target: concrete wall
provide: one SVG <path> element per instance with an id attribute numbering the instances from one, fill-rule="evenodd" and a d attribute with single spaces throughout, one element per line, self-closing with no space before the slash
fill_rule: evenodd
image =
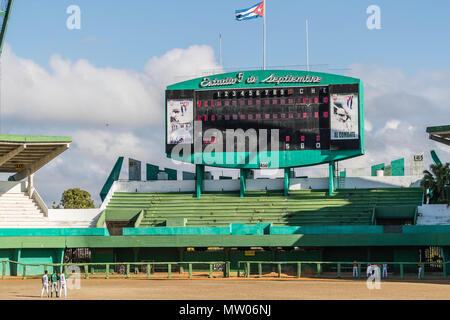
<path id="1" fill-rule="evenodd" d="M 116 181 L 110 191 L 111 195 L 115 192 L 195 192 L 195 181 L 191 180 L 186 181 Z M 420 179 L 416 176 L 385 176 L 381 177 L 353 177 L 345 178 L 343 188 L 388 188 L 411 187 L 418 187 L 420 183 Z M 328 189 L 328 178 L 292 178 L 290 181 L 290 190 L 313 189 Z M 277 190 L 283 190 L 284 180 L 280 178 L 276 179 L 257 179 L 253 180 L 249 179 L 246 182 L 246 189 L 249 191 Z M 238 191 L 240 186 L 239 180 L 204 180 L 204 191 Z M 103 204 L 101 208 L 105 207 Z"/>
<path id="2" fill-rule="evenodd" d="M 0 193 L 16 193 L 25 192 L 27 188 L 27 182 L 23 181 L 16 182 L 4 181 L 0 181 Z"/>
<path id="3" fill-rule="evenodd" d="M 421 177 L 415 176 L 368 176 L 366 177 L 348 177 L 344 179 L 344 184 L 343 188 L 349 189 L 360 188 L 387 188 L 410 187 L 420 187 L 420 183 Z"/>
<path id="4" fill-rule="evenodd" d="M 418 212 L 417 225 L 450 225 L 450 207 L 444 204 L 427 204 L 418 207 Z"/>
<path id="5" fill-rule="evenodd" d="M 65 222 L 74 221 L 97 221 L 97 220 L 101 212 L 99 207 L 94 209 L 48 209 L 48 217 L 50 221 L 67 221 Z"/>

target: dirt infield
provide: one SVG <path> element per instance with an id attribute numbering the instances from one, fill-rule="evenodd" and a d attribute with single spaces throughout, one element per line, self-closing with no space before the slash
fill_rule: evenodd
<path id="1" fill-rule="evenodd" d="M 429 299 L 450 300 L 450 281 L 441 280 L 437 281 L 383 281 L 379 290 L 368 290 L 365 280 L 344 280 L 304 279 L 297 280 L 283 279 L 230 279 L 186 280 L 167 279 L 155 280 L 81 280 L 81 288 L 77 290 L 69 290 L 68 295 L 70 300 L 143 300 L 251 300 L 255 299 L 266 300 L 313 300 L 334 299 L 342 300 L 415 299 Z M 2 280 L 0 284 L 0 300 L 40 299 L 41 280 Z"/>

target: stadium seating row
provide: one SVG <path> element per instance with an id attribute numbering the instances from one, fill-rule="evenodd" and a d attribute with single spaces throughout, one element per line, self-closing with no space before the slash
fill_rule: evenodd
<path id="1" fill-rule="evenodd" d="M 236 192 L 205 193 L 199 200 L 190 193 L 149 193 L 115 192 L 106 208 L 106 214 L 118 214 L 122 213 L 128 216 L 132 213 L 137 213 L 144 209 L 144 216 L 139 227 L 165 226 L 167 219 L 182 218 L 187 218 L 186 226 L 225 226 L 231 223 L 244 223 L 248 224 L 265 223 L 272 223 L 276 226 L 325 225 L 369 225 L 373 223 L 374 207 L 379 206 L 420 205 L 422 201 L 422 188 L 389 188 L 384 189 L 339 189 L 333 197 L 329 197 L 326 190 L 307 190 L 291 191 L 289 196 L 285 197 L 281 191 L 269 191 L 247 192 L 245 198 L 240 198 Z"/>

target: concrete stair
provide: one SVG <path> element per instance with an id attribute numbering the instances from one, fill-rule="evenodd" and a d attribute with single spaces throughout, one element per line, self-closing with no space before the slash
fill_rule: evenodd
<path id="1" fill-rule="evenodd" d="M 92 221 L 52 221 L 48 218 L 44 216 L 44 214 L 37 204 L 33 199 L 29 199 L 26 193 L 20 192 L 22 193 L 0 193 L 0 229 L 3 228 L 85 228 L 92 227 Z"/>

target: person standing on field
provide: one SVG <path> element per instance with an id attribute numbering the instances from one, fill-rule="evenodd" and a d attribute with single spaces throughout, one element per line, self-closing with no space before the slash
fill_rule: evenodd
<path id="1" fill-rule="evenodd" d="M 422 266 L 420 263 L 418 266 L 418 278 L 420 281 L 421 277 L 422 270 Z"/>
<path id="2" fill-rule="evenodd" d="M 59 277 L 60 284 L 60 288 L 59 297 L 62 297 L 62 291 L 64 288 L 64 297 L 67 298 L 66 278 L 66 276 L 64 272 L 62 272 Z"/>
<path id="3" fill-rule="evenodd" d="M 356 260 L 354 260 L 353 267 L 353 277 L 358 277 L 358 264 L 357 266 Z"/>
<path id="4" fill-rule="evenodd" d="M 57 298 L 58 296 L 58 276 L 56 272 L 56 270 L 54 270 L 53 274 L 51 276 L 51 297 L 53 297 L 53 292 L 55 289 L 55 294 Z"/>
<path id="5" fill-rule="evenodd" d="M 43 297 L 44 291 L 45 289 L 47 293 L 47 297 L 49 297 L 49 282 L 48 273 L 46 269 L 45 273 L 42 278 L 42 283 L 41 298 Z"/>
<path id="6" fill-rule="evenodd" d="M 387 264 L 383 264 L 382 267 L 382 276 L 383 278 L 387 278 L 388 276 L 387 268 Z"/>

